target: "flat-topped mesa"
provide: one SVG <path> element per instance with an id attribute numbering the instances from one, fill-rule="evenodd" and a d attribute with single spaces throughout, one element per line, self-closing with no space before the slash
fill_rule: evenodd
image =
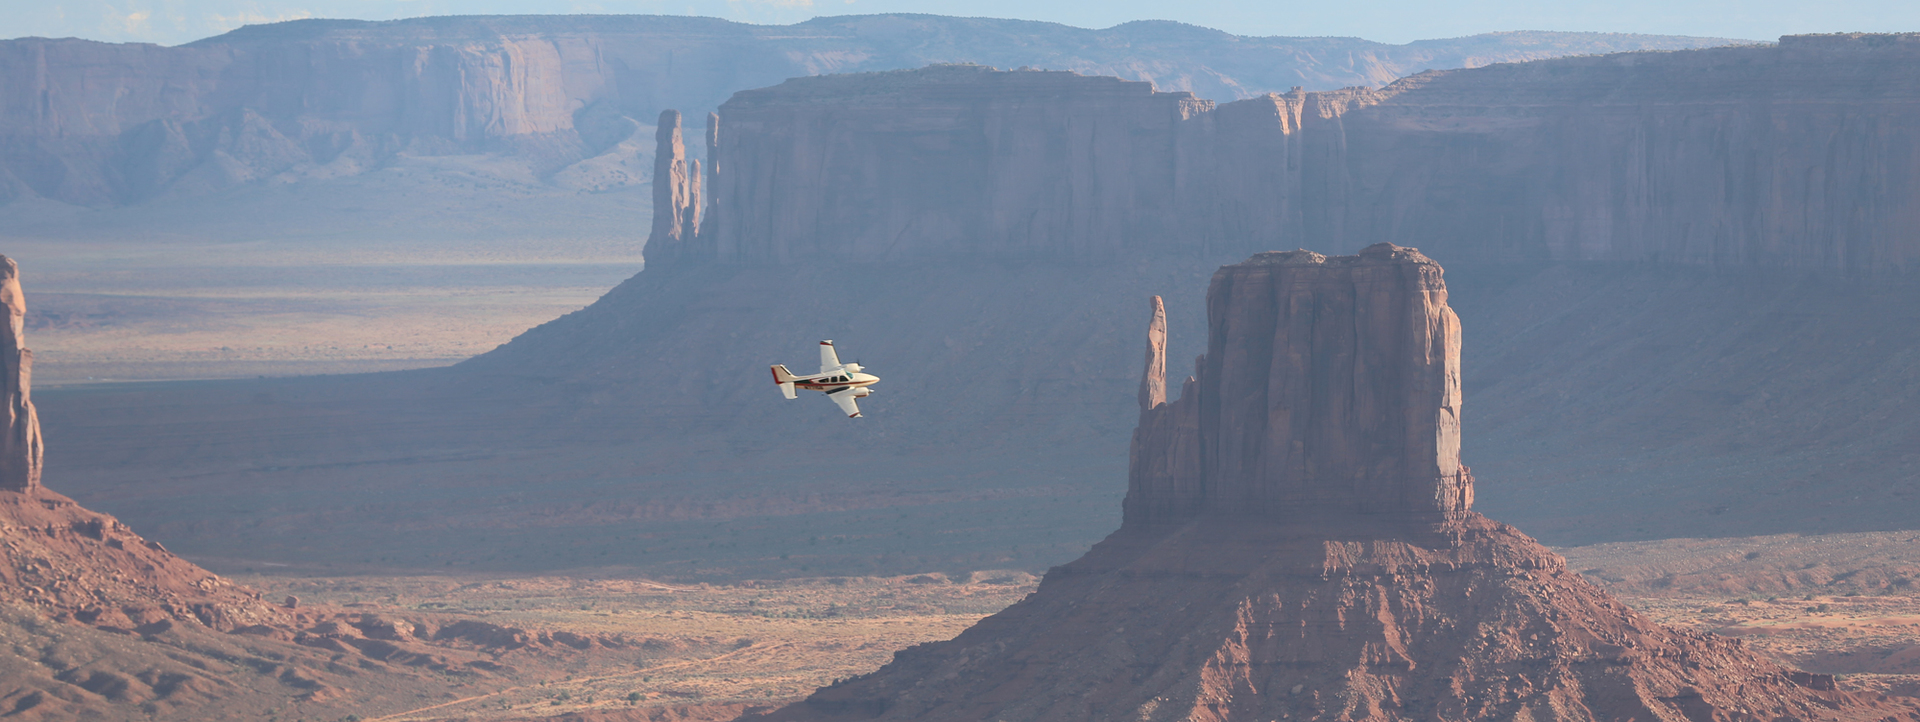
<path id="1" fill-rule="evenodd" d="M 16 261 L 0 255 L 0 302 L 7 315 L 7 323 L 0 330 L 0 406 L 4 406 L 4 418 L 0 422 L 0 490 L 26 492 L 39 488 L 43 450 L 36 412 L 30 397 L 32 352 L 24 347 L 25 304 Z"/>
<path id="2" fill-rule="evenodd" d="M 1157 306 L 1149 334 L 1148 369 L 1142 391 L 1142 416 L 1133 443 L 1125 522 L 1130 527 L 1184 522 L 1200 516 L 1286 519 L 1368 517 L 1385 520 L 1438 521 L 1469 510 L 1473 496 L 1471 472 L 1459 462 L 1460 328 L 1449 306 L 1440 266 L 1414 249 L 1382 243 L 1364 249 L 1359 255 L 1329 257 L 1307 251 L 1263 253 L 1216 272 L 1208 293 L 1209 345 L 1177 401 L 1163 404 L 1150 390 L 1164 366 L 1164 315 Z"/>

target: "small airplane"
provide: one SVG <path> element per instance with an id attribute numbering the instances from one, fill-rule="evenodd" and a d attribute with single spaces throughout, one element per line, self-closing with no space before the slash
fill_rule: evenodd
<path id="1" fill-rule="evenodd" d="M 821 366 L 820 373 L 806 376 L 795 376 L 783 365 L 775 364 L 771 368 L 774 379 L 787 399 L 796 399 L 796 389 L 807 389 L 825 392 L 850 419 L 862 417 L 855 400 L 873 393 L 871 386 L 879 381 L 878 377 L 863 373 L 863 367 L 857 363 L 840 363 L 832 340 L 824 340 L 820 342 Z"/>

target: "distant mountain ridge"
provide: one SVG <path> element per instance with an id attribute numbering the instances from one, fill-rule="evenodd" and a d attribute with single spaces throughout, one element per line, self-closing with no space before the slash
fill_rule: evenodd
<path id="1" fill-rule="evenodd" d="M 253 182 L 323 180 L 366 173 L 402 156 L 481 155 L 506 164 L 503 174 L 568 189 L 593 191 L 645 183 L 649 176 L 649 123 L 666 107 L 703 115 L 738 90 L 773 85 L 789 77 L 966 62 L 1116 76 L 1225 101 L 1300 87 L 1310 90 L 1383 84 L 1414 72 L 1583 54 L 1694 48 L 1745 42 L 1724 39 L 1609 34 L 1517 32 L 1391 45 L 1350 38 L 1252 38 L 1168 21 L 1138 21 L 1098 31 L 1040 22 L 917 15 L 827 17 L 787 26 L 756 26 L 709 18 L 658 16 L 466 16 L 385 21 L 303 20 L 252 26 L 178 47 L 35 38 L 0 41 L 0 204 L 28 196 L 96 207 L 128 204 L 169 194 L 193 195 Z"/>

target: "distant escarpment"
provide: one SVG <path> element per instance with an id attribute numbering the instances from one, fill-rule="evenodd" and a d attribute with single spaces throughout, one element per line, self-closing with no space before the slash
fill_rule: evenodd
<path id="1" fill-rule="evenodd" d="M 1459 344 L 1437 265 L 1414 250 L 1381 244 L 1356 257 L 1326 257 L 1305 251 L 1261 256 L 1219 270 L 1208 293 L 1209 351 L 1180 399 L 1167 403 L 1156 393 L 1165 323 L 1156 303 L 1125 524 L 1082 558 L 1049 571 L 1036 593 L 948 641 L 909 648 L 877 672 L 839 682 L 768 716 L 777 720 L 1669 720 L 1911 720 L 1920 710 L 1910 703 L 1841 690 L 1832 677 L 1782 668 L 1728 639 L 1656 625 L 1567 569 L 1563 560 L 1516 530 L 1470 511 L 1472 481 L 1456 463 Z"/>
<path id="2" fill-rule="evenodd" d="M 773 88 L 739 93 L 719 110 L 718 146 L 726 171 L 708 190 L 719 218 L 695 249 L 648 249 L 651 258 L 696 257 L 752 263 L 828 258 L 858 261 L 959 256 L 1105 258 L 1151 254 L 1217 257 L 1299 245 L 1302 238 L 1350 251 L 1376 242 L 1419 243 L 1433 254 L 1456 261 L 1622 261 L 1883 271 L 1913 267 L 1920 258 L 1920 209 L 1904 201 L 1920 192 L 1920 36 L 1789 36 L 1777 45 L 1557 59 L 1415 75 L 1382 88 L 1268 94 L 1224 104 L 1109 78 L 964 67 L 798 79 Z"/>
<path id="3" fill-rule="evenodd" d="M 1343 38 L 1246 38 L 1176 23 L 1140 22 L 1097 31 L 1036 22 L 911 15 L 830 17 L 790 26 L 755 26 L 707 18 L 648 16 L 534 16 L 438 17 L 384 22 L 305 20 L 253 26 L 178 47 L 36 38 L 0 40 L 0 203 L 28 195 L 94 206 L 130 203 L 167 193 L 198 193 L 252 182 L 333 179 L 384 167 L 400 156 L 480 155 L 505 160 L 518 170 L 507 176 L 594 191 L 646 182 L 645 128 L 662 109 L 710 110 L 734 91 L 813 74 L 916 67 L 932 62 L 973 62 L 1118 75 L 1220 98 L 1237 98 L 1297 86 L 1319 89 L 1382 83 L 1415 71 L 1587 53 L 1701 47 L 1733 40 L 1581 33 L 1504 33 L 1395 46 Z"/>

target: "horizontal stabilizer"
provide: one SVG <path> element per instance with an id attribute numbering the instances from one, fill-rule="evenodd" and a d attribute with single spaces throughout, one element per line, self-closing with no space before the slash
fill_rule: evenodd
<path id="1" fill-rule="evenodd" d="M 784 365 L 777 364 L 771 366 L 771 371 L 775 381 L 779 386 L 785 398 L 790 400 L 796 398 L 795 377 Z"/>

